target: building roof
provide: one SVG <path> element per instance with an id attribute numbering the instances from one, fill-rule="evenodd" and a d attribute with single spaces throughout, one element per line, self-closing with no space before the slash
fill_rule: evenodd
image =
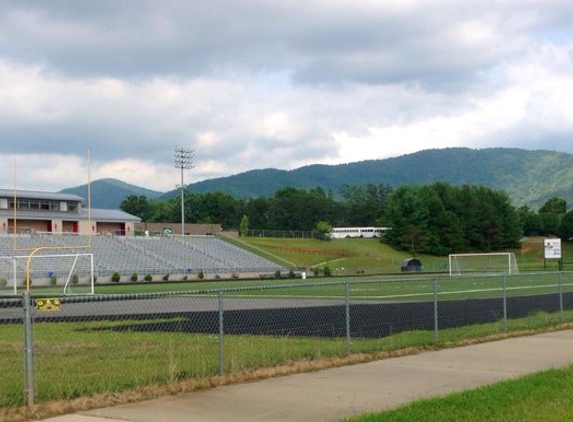
<path id="1" fill-rule="evenodd" d="M 35 199 L 55 200 L 66 201 L 83 201 L 82 197 L 77 195 L 65 193 L 58 193 L 38 191 L 22 190 L 0 189 L 0 197 L 5 198 L 13 198 L 15 193 L 18 198 Z"/>
<path id="2" fill-rule="evenodd" d="M 84 221 L 88 219 L 88 210 L 83 208 L 81 213 L 52 211 L 31 210 L 19 210 L 17 213 L 17 218 L 23 220 L 44 220 L 59 219 L 69 221 L 81 220 Z M 106 209 L 91 209 L 91 220 L 102 222 L 132 222 L 137 223 L 142 221 L 139 217 L 129 214 L 120 210 Z M 0 210 L 0 217 L 5 217 L 12 218 L 14 214 L 13 210 Z"/>
<path id="3" fill-rule="evenodd" d="M 130 214 L 120 210 L 110 209 L 91 209 L 91 219 L 102 222 L 134 222 L 136 223 L 141 222 L 141 218 Z M 88 211 L 84 207 L 81 214 L 81 219 L 88 219 Z"/>

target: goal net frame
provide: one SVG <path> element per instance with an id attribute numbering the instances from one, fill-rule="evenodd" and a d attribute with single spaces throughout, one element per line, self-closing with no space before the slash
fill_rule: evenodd
<path id="1" fill-rule="evenodd" d="M 75 284 L 74 279 L 75 276 L 89 280 L 90 294 L 95 294 L 95 279 L 94 260 L 93 253 L 70 253 L 68 254 L 36 255 L 31 259 L 31 267 L 34 271 L 34 277 L 30 277 L 31 279 L 38 278 L 47 280 L 46 287 L 52 287 L 63 286 L 63 292 L 66 296 L 72 294 L 71 284 Z M 26 280 L 26 266 L 29 256 L 21 255 L 23 256 L 6 256 L 0 257 L 0 270 L 5 273 L 6 279 L 11 278 L 14 295 L 18 293 L 19 280 L 21 289 L 27 287 L 21 283 Z M 62 279 L 63 283 L 58 282 L 57 285 L 53 286 L 50 279 L 52 275 Z M 46 260 L 50 265 L 48 266 L 51 270 L 46 269 Z M 39 270 L 38 267 L 38 262 L 41 262 Z M 37 276 L 43 272 L 43 276 Z M 8 264 L 4 263 L 8 260 Z"/>
<path id="2" fill-rule="evenodd" d="M 483 274 L 494 274 L 519 275 L 519 270 L 514 252 L 494 252 L 492 253 L 474 253 L 450 254 L 448 263 L 450 277 L 455 276 L 460 276 L 466 274 L 476 275 Z M 462 266 L 461 261 L 471 262 L 470 261 L 476 262 L 470 265 L 466 264 Z M 477 260 L 471 258 L 478 258 Z"/>

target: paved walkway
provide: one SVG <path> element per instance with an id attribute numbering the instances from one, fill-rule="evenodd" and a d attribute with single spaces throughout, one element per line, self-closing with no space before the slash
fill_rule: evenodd
<path id="1" fill-rule="evenodd" d="M 251 383 L 219 387 L 214 389 L 108 408 L 98 409 L 47 419 L 50 422 L 150 422 L 231 421 L 235 422 L 280 421 L 334 421 L 368 412 L 394 408 L 413 401 L 480 386 L 546 369 L 566 366 L 573 363 L 573 329 L 525 337 L 515 338 L 452 349 L 434 351 L 309 373 L 274 378 Z"/>

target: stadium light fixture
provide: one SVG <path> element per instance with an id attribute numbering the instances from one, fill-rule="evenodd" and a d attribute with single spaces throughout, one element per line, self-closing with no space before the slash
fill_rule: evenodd
<path id="1" fill-rule="evenodd" d="M 179 186 L 181 189 L 181 233 L 183 237 L 185 234 L 185 222 L 184 199 L 184 192 L 185 188 L 184 181 L 184 170 L 191 169 L 194 167 L 195 159 L 195 155 L 194 150 L 190 149 L 181 148 L 177 147 L 175 151 L 174 161 L 175 167 L 180 169 L 181 182 Z"/>

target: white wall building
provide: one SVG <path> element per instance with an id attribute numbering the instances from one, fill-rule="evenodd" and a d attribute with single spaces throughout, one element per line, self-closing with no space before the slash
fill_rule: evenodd
<path id="1" fill-rule="evenodd" d="M 55 193 L 35 191 L 0 189 L 0 234 L 46 233 L 57 234 L 77 234 L 81 235 L 98 234 L 133 235 L 135 224 L 141 222 L 140 218 L 119 210 L 101 209 L 89 209 L 82 204 L 83 198 L 74 194 Z"/>

